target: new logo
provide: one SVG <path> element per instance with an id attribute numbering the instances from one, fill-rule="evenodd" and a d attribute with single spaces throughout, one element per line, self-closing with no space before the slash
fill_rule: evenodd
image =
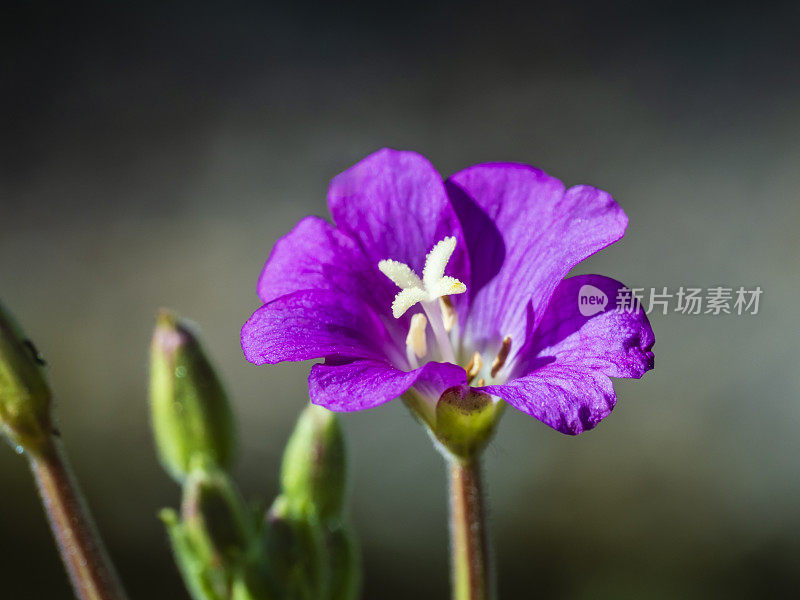
<path id="1" fill-rule="evenodd" d="M 589 285 L 583 285 L 580 289 L 578 295 L 578 307 L 581 314 L 586 317 L 592 316 L 600 312 L 604 311 L 608 303 L 608 298 L 604 292 L 595 286 Z"/>

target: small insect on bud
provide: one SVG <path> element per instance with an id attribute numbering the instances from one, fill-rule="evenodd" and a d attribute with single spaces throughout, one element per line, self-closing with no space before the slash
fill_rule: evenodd
<path id="1" fill-rule="evenodd" d="M 254 519 L 250 518 L 247 508 L 227 475 L 219 470 L 210 472 L 196 468 L 185 482 L 181 507 L 181 520 L 190 541 L 203 561 L 210 566 L 219 566 L 233 564 L 241 561 L 247 554 L 255 535 L 255 526 Z"/>
<path id="2" fill-rule="evenodd" d="M 447 389 L 441 396 L 436 407 L 436 420 L 434 433 L 438 441 L 450 454 L 463 458 L 469 458 L 478 454 L 489 442 L 494 432 L 496 424 L 505 404 L 501 401 L 495 401 L 487 394 L 465 386 L 458 386 Z"/>
<path id="3" fill-rule="evenodd" d="M 52 430 L 50 409 L 52 394 L 44 373 L 44 362 L 32 343 L 26 336 L 11 314 L 0 304 L 0 429 L 7 437 L 9 441 L 19 452 L 26 451 L 36 452 L 46 443 Z"/>
<path id="4" fill-rule="evenodd" d="M 159 457 L 164 467 L 176 481 L 181 482 L 187 477 L 193 460 L 200 458 L 223 469 L 230 468 L 235 450 L 235 435 L 231 411 L 225 391 L 213 368 L 209 362 L 190 324 L 168 311 L 161 311 L 158 316 L 151 347 L 150 405 L 153 430 Z"/>
<path id="5" fill-rule="evenodd" d="M 309 405 L 300 416 L 284 452 L 281 470 L 281 481 L 283 492 L 292 504 L 314 513 L 323 521 L 341 516 L 345 497 L 346 485 L 346 465 L 345 446 L 338 415 L 320 406 Z"/>

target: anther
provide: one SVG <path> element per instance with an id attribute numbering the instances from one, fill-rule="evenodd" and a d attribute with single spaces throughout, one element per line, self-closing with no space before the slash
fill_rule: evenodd
<path id="1" fill-rule="evenodd" d="M 479 378 L 477 382 L 476 383 L 476 387 L 482 387 L 485 385 L 485 381 L 484 378 Z"/>
<path id="2" fill-rule="evenodd" d="M 504 365 L 511 349 L 511 337 L 506 336 L 502 342 L 502 344 L 497 356 L 493 362 L 490 373 L 493 379 L 499 371 Z"/>
<path id="3" fill-rule="evenodd" d="M 476 351 L 471 358 L 466 368 L 467 378 L 467 382 L 470 383 L 474 378 L 479 373 L 482 368 L 483 364 L 481 355 Z"/>
<path id="4" fill-rule="evenodd" d="M 439 303 L 445 330 L 449 333 L 453 329 L 457 322 L 457 315 L 452 301 L 448 295 L 445 295 L 439 298 Z"/>
<path id="5" fill-rule="evenodd" d="M 412 316 L 409 331 L 406 340 L 406 346 L 416 357 L 421 358 L 425 356 L 427 352 L 426 335 L 427 318 L 421 313 L 417 313 Z"/>

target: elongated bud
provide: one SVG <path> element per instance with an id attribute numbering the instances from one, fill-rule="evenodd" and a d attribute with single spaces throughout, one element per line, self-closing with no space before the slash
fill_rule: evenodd
<path id="1" fill-rule="evenodd" d="M 281 473 L 281 482 L 284 494 L 293 504 L 305 510 L 314 512 L 321 521 L 339 517 L 343 508 L 346 486 L 346 462 L 344 441 L 338 417 L 335 413 L 319 406 L 309 405 L 300 416 L 284 452 Z"/>
<path id="2" fill-rule="evenodd" d="M 491 396 L 464 386 L 458 386 L 447 389 L 441 396 L 436 407 L 436 421 L 433 434 L 448 452 L 462 458 L 469 458 L 478 454 L 489 442 L 493 434 L 499 417 L 505 405 L 502 401 L 494 402 Z"/>
<path id="3" fill-rule="evenodd" d="M 300 600 L 317 600 L 328 597 L 330 574 L 324 530 L 316 515 L 302 510 L 285 495 L 279 495 L 267 513 L 265 535 L 268 561 L 272 572 L 283 592 L 282 597 Z"/>
<path id="4" fill-rule="evenodd" d="M 193 471 L 185 483 L 181 511 L 181 520 L 189 538 L 199 557 L 212 567 L 234 564 L 242 561 L 250 549 L 252 541 L 256 535 L 254 520 L 250 517 L 246 506 L 226 474 L 222 471 L 207 472 L 201 468 Z"/>
<path id="5" fill-rule="evenodd" d="M 20 452 L 24 450 L 36 451 L 46 442 L 52 428 L 50 410 L 52 394 L 44 373 L 44 362 L 11 314 L 0 304 L 0 427 L 12 445 L 16 447 Z"/>
<path id="6" fill-rule="evenodd" d="M 165 469 L 179 482 L 186 478 L 193 460 L 197 458 L 227 470 L 231 465 L 235 449 L 235 435 L 231 410 L 223 387 L 207 358 L 190 324 L 170 312 L 162 310 L 158 316 L 151 347 L 151 366 L 150 399 L 153 430 L 159 457 Z"/>
<path id="7" fill-rule="evenodd" d="M 333 527 L 328 533 L 326 537 L 330 567 L 330 600 L 356 600 L 359 596 L 361 584 L 360 553 L 354 535 L 349 527 L 340 523 Z"/>

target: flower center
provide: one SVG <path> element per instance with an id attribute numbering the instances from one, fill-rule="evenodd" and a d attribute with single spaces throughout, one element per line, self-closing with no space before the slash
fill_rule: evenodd
<path id="1" fill-rule="evenodd" d="M 420 303 L 431 326 L 442 356 L 446 361 L 456 364 L 450 333 L 454 329 L 457 319 L 449 295 L 465 293 L 466 288 L 465 284 L 453 277 L 444 275 L 445 269 L 454 251 L 456 244 L 456 237 L 449 236 L 437 243 L 427 255 L 421 278 L 405 263 L 389 259 L 379 261 L 378 269 L 400 288 L 392 303 L 392 313 L 395 318 L 399 318 L 414 305 Z M 412 355 L 416 358 L 422 358 L 427 351 L 424 343 L 426 321 L 413 318 L 407 341 L 407 354 L 413 367 Z M 437 299 L 440 305 L 438 311 L 436 304 Z"/>

